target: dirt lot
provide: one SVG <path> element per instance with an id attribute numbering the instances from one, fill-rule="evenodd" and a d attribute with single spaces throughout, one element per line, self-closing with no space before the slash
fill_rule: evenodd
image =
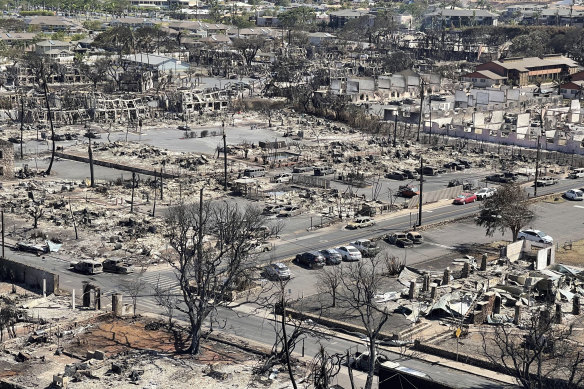
<path id="1" fill-rule="evenodd" d="M 556 252 L 556 262 L 570 265 L 579 266 L 584 266 L 584 240 L 580 240 L 578 241 L 572 242 L 571 246 L 567 245 L 559 246 Z"/>

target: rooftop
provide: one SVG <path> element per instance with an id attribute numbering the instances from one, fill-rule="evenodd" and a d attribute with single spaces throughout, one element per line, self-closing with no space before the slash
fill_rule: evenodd
<path id="1" fill-rule="evenodd" d="M 436 9 L 435 11 L 427 14 L 427 16 L 437 16 L 458 17 L 496 17 L 499 15 L 486 10 L 478 9 Z"/>

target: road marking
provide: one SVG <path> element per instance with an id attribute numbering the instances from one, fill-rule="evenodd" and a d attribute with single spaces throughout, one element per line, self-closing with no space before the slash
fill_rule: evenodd
<path id="1" fill-rule="evenodd" d="M 427 244 L 432 245 L 443 248 L 453 250 L 455 249 L 455 247 L 449 246 L 444 245 L 430 242 L 424 242 Z"/>
<path id="2" fill-rule="evenodd" d="M 574 205 L 574 207 L 579 208 L 580 208 L 584 209 L 584 206 Z"/>

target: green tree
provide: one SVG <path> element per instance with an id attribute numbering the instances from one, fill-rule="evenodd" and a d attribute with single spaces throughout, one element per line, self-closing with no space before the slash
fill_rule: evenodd
<path id="1" fill-rule="evenodd" d="M 103 27 L 103 23 L 99 20 L 87 20 L 83 22 L 83 27 L 88 30 L 91 31 L 97 31 L 102 29 Z"/>
<path id="2" fill-rule="evenodd" d="M 537 29 L 531 31 L 527 34 L 518 36 L 512 39 L 510 50 L 511 55 L 516 56 L 541 56 L 552 51 L 549 45 L 550 43 L 550 34 L 547 29 Z"/>
<path id="3" fill-rule="evenodd" d="M 109 29 L 97 35 L 94 41 L 94 45 L 105 50 L 116 52 L 120 58 L 123 54 L 128 54 L 135 51 L 136 43 L 133 31 L 129 27 L 123 26 L 117 26 Z"/>
<path id="4" fill-rule="evenodd" d="M 521 186 L 515 183 L 508 183 L 499 188 L 493 196 L 484 200 L 480 207 L 479 215 L 475 218 L 475 223 L 480 226 L 485 228 L 487 236 L 492 236 L 494 232 L 499 231 L 504 234 L 508 229 L 512 233 L 513 242 L 517 240 L 517 236 L 520 230 L 526 226 L 534 219 L 535 215 L 528 201 L 527 195 Z"/>
<path id="5" fill-rule="evenodd" d="M 288 29 L 305 30 L 309 28 L 315 24 L 316 18 L 316 13 L 311 7 L 301 6 L 278 14 L 278 19 L 283 27 Z"/>
<path id="6" fill-rule="evenodd" d="M 240 52 L 244 59 L 246 64 L 250 66 L 258 51 L 259 51 L 267 46 L 267 41 L 265 37 L 260 35 L 243 39 L 241 38 L 237 38 L 233 39 L 233 46 L 236 50 Z"/>

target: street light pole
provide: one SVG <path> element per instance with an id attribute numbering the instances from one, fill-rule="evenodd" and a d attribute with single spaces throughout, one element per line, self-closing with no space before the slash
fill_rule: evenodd
<path id="1" fill-rule="evenodd" d="M 545 107 L 542 106 L 540 112 L 540 130 L 537 136 L 537 140 L 536 163 L 535 172 L 534 193 L 534 197 L 537 197 L 537 193 L 539 173 L 539 169 L 540 149 L 540 141 L 543 131 L 543 122 L 545 115 Z"/>
<path id="2" fill-rule="evenodd" d="M 420 133 L 423 117 L 423 108 L 424 96 L 425 90 L 424 92 L 425 83 L 421 78 L 420 80 L 420 86 L 421 84 L 420 93 L 420 110 L 419 114 L 420 114 L 418 123 L 417 136 L 417 142 L 421 141 L 420 140 Z"/>
<path id="3" fill-rule="evenodd" d="M 536 163 L 535 172 L 534 193 L 534 197 L 537 197 L 538 180 L 539 176 L 539 169 L 540 149 L 540 140 L 541 134 L 538 134 L 537 138 L 537 142 Z"/>
<path id="4" fill-rule="evenodd" d="M 223 120 L 222 125 L 223 135 L 222 133 L 223 141 L 224 161 L 224 190 L 227 191 L 227 147 L 226 143 L 225 124 Z"/>
<path id="5" fill-rule="evenodd" d="M 393 140 L 393 146 L 395 149 L 396 145 L 397 127 L 399 109 L 397 110 L 396 110 L 394 116 L 394 123 Z"/>
<path id="6" fill-rule="evenodd" d="M 418 226 L 422 226 L 422 214 L 423 194 L 423 156 L 420 156 L 420 183 L 419 204 Z"/>

